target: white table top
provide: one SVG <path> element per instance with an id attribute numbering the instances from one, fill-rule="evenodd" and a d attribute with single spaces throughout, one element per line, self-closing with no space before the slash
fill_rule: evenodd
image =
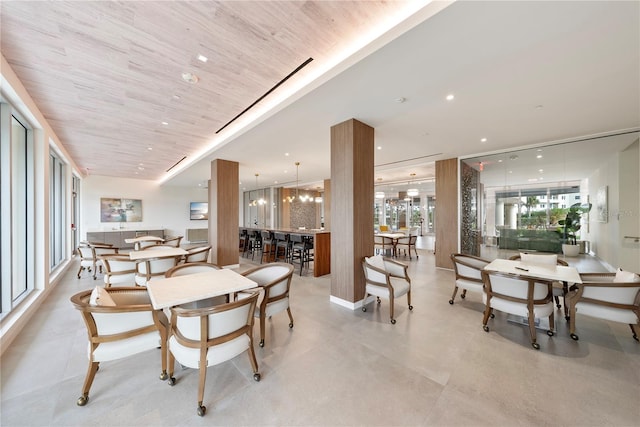
<path id="1" fill-rule="evenodd" d="M 253 288 L 257 287 L 257 283 L 229 269 L 222 269 L 205 272 L 159 279 L 152 279 L 146 284 L 154 309 L 160 309 L 218 296 Z"/>
<path id="2" fill-rule="evenodd" d="M 403 233 L 378 233 L 377 236 L 387 237 L 393 239 L 398 239 L 403 237 L 407 237 L 407 235 Z"/>
<path id="3" fill-rule="evenodd" d="M 162 257 L 180 256 L 185 255 L 189 252 L 181 248 L 172 248 L 160 249 L 154 249 L 135 251 L 130 251 L 129 256 L 131 260 L 137 260 L 153 258 Z"/>
<path id="4" fill-rule="evenodd" d="M 143 241 L 163 241 L 165 240 L 161 238 L 156 236 L 144 235 L 146 236 L 142 236 L 134 238 L 128 238 L 124 240 L 127 243 L 133 243 Z"/>
<path id="5" fill-rule="evenodd" d="M 583 283 L 576 268 L 572 267 L 555 265 L 546 265 L 537 263 L 525 262 L 517 260 L 496 259 L 484 267 L 484 270 L 495 271 L 503 273 L 514 274 L 525 276 L 557 281 L 562 281 L 570 283 Z"/>

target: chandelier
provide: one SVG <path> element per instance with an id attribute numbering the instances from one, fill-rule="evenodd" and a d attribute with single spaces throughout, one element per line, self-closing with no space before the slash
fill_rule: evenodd
<path id="1" fill-rule="evenodd" d="M 249 206 L 265 205 L 266 201 L 265 199 L 261 197 L 258 200 L 258 178 L 259 174 L 257 173 L 255 174 L 256 184 L 256 189 L 255 187 L 256 195 L 256 199 L 254 199 L 250 200 Z"/>
<path id="2" fill-rule="evenodd" d="M 300 162 L 295 162 L 296 170 L 296 181 L 295 196 L 290 196 L 286 197 L 283 201 L 287 201 L 290 203 L 297 199 L 298 200 L 302 202 L 307 202 L 305 201 L 313 200 L 313 198 L 306 194 L 299 195 L 299 168 Z"/>

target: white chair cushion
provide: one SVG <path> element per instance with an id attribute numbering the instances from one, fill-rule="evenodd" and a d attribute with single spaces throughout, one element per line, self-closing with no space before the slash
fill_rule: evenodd
<path id="1" fill-rule="evenodd" d="M 405 279 L 392 277 L 389 279 L 394 290 L 394 298 L 397 298 L 401 296 L 406 294 L 410 289 L 410 284 Z M 380 297 L 389 298 L 389 289 L 385 287 L 368 284 L 366 286 L 366 293 L 373 295 Z"/>
<path id="2" fill-rule="evenodd" d="M 505 300 L 494 296 L 491 299 L 491 307 L 499 311 L 524 317 L 528 317 L 528 309 L 526 304 Z M 553 313 L 554 307 L 553 302 L 550 302 L 543 305 L 535 305 L 533 310 L 535 318 L 549 317 Z M 486 303 L 487 298 L 486 293 L 483 293 L 483 303 Z"/>
<path id="3" fill-rule="evenodd" d="M 115 360 L 146 351 L 151 349 L 155 349 L 161 345 L 161 341 L 160 334 L 156 331 L 112 342 L 104 343 L 100 343 L 93 354 L 93 361 L 99 362 Z M 89 344 L 88 349 L 90 359 L 91 344 Z"/>
<path id="4" fill-rule="evenodd" d="M 283 299 L 267 304 L 266 311 L 266 316 L 268 317 L 278 313 L 285 310 L 289 307 L 289 298 L 283 298 Z M 260 316 L 259 307 L 256 307 L 256 309 L 254 314 L 255 318 Z"/>
<path id="5" fill-rule="evenodd" d="M 134 272 L 129 274 L 109 275 L 104 275 L 104 280 L 105 284 L 120 284 L 125 283 L 133 285 L 135 284 L 135 278 L 136 276 Z"/>
<path id="6" fill-rule="evenodd" d="M 620 267 L 616 272 L 616 275 L 613 281 L 614 282 L 618 283 L 622 282 L 623 283 L 627 283 L 640 282 L 640 277 L 638 274 L 631 272 L 622 270 Z"/>
<path id="7" fill-rule="evenodd" d="M 484 263 L 476 268 L 472 268 L 458 263 L 457 266 L 458 274 L 467 277 L 482 280 L 481 269 L 488 264 Z M 473 260 L 476 261 L 478 260 Z"/>
<path id="8" fill-rule="evenodd" d="M 93 290 L 90 297 L 89 304 L 93 306 L 117 306 L 113 300 L 107 291 L 103 287 L 97 286 Z"/>
<path id="9" fill-rule="evenodd" d="M 365 258 L 367 263 L 374 267 L 384 270 L 385 270 L 385 265 L 384 258 L 380 255 L 376 255 L 374 256 Z"/>
<path id="10" fill-rule="evenodd" d="M 522 262 L 538 264 L 549 265 L 557 265 L 557 254 L 536 254 L 520 253 L 520 257 Z"/>
<path id="11" fill-rule="evenodd" d="M 483 292 L 483 284 L 481 283 L 463 279 L 460 279 L 456 280 L 456 286 L 461 289 L 464 289 L 469 291 L 476 292 L 480 293 Z"/>
<path id="12" fill-rule="evenodd" d="M 630 310 L 621 309 L 583 302 L 578 302 L 575 307 L 576 309 L 576 313 L 598 318 L 622 323 L 627 324 L 635 324 L 639 321 L 635 314 Z"/>
<path id="13" fill-rule="evenodd" d="M 207 366 L 212 366 L 231 359 L 240 354 L 248 349 L 250 341 L 248 335 L 244 334 L 236 338 L 225 343 L 209 348 L 207 355 Z M 169 340 L 169 349 L 179 363 L 184 366 L 195 369 L 199 368 L 200 349 L 184 347 L 178 343 L 174 336 L 171 336 Z"/>

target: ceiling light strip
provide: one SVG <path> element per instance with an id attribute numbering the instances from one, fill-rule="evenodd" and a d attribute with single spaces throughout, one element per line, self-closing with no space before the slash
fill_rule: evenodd
<path id="1" fill-rule="evenodd" d="M 185 156 L 179 160 L 168 169 L 165 171 L 168 172 L 171 170 L 187 158 L 187 156 Z"/>
<path id="2" fill-rule="evenodd" d="M 270 89 L 250 105 L 228 122 L 215 132 L 217 134 L 244 114 L 276 89 L 294 75 L 311 62 L 314 59 L 310 57 Z"/>
<path id="3" fill-rule="evenodd" d="M 377 167 L 391 165 L 396 164 L 417 160 L 423 159 L 440 155 L 444 154 L 442 153 L 434 153 L 436 154 L 432 154 L 424 156 L 423 156 L 407 159 L 397 161 L 375 165 L 374 167 Z"/>

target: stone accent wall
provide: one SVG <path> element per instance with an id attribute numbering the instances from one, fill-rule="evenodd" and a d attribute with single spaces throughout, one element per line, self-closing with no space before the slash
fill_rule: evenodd
<path id="1" fill-rule="evenodd" d="M 308 202 L 301 202 L 296 199 L 291 203 L 289 203 L 290 215 L 290 226 L 295 229 L 300 227 L 304 227 L 308 229 L 316 228 L 316 205 L 314 201 Z"/>

